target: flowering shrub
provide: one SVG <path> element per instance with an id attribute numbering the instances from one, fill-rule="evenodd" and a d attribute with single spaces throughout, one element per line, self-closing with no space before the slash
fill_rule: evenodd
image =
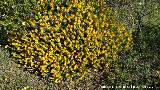
<path id="1" fill-rule="evenodd" d="M 32 70 L 36 71 L 43 76 L 48 76 L 56 82 L 60 82 L 62 80 L 73 81 L 77 79 L 82 79 L 85 74 L 93 70 L 98 70 L 103 68 L 107 68 L 109 64 L 109 60 L 114 60 L 118 57 L 118 53 L 123 50 L 129 49 L 132 42 L 132 37 L 131 33 L 126 30 L 124 25 L 116 20 L 114 17 L 109 15 L 110 9 L 104 7 L 102 1 L 82 1 L 74 0 L 70 1 L 66 0 L 65 3 L 60 1 L 50 0 L 40 0 L 37 2 L 40 6 L 37 10 L 39 12 L 35 14 L 35 18 L 31 18 L 26 24 L 31 25 L 25 30 L 20 31 L 16 30 L 10 33 L 10 37 L 8 41 L 10 42 L 9 46 L 13 49 L 12 56 L 16 59 L 18 59 L 20 64 L 26 68 Z"/>

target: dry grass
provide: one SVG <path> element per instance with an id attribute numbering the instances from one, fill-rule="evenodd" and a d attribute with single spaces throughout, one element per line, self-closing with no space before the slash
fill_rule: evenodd
<path id="1" fill-rule="evenodd" d="M 44 81 L 43 83 L 43 80 L 39 80 L 35 75 L 31 75 L 31 74 L 25 71 L 25 72 L 21 69 L 17 67 L 18 65 L 9 58 L 9 55 L 7 51 L 0 49 L 0 89 L 3 90 L 20 90 L 24 88 L 25 87 L 26 87 L 30 90 L 45 90 L 49 88 L 49 85 L 46 85 Z"/>

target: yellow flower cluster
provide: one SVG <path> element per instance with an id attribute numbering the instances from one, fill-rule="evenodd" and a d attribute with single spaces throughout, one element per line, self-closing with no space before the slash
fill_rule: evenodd
<path id="1" fill-rule="evenodd" d="M 50 76 L 56 82 L 66 79 L 68 81 L 73 81 L 79 78 L 84 76 L 84 74 L 93 70 L 97 70 L 101 68 L 108 67 L 109 63 L 108 59 L 116 60 L 118 54 L 121 50 L 125 50 L 129 48 L 132 42 L 132 37 L 131 33 L 126 30 L 123 24 L 122 24 L 112 17 L 107 14 L 110 10 L 105 8 L 100 1 L 89 1 L 81 0 L 83 1 L 76 0 L 72 0 L 65 4 L 60 2 L 58 3 L 53 0 L 39 0 L 38 3 L 43 6 L 37 15 L 37 18 L 31 18 L 29 22 L 31 29 L 17 33 L 12 33 L 9 40 L 15 52 L 12 53 L 13 57 L 19 60 L 22 65 L 27 68 L 38 71 L 42 76 Z"/>

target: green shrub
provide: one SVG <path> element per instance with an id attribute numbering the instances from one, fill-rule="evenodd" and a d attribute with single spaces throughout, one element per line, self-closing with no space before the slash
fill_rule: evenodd
<path id="1" fill-rule="evenodd" d="M 153 26 L 155 25 L 149 26 L 143 25 L 142 29 L 143 31 L 143 38 L 142 38 L 145 43 L 146 43 L 146 49 L 147 49 L 154 52 L 160 53 L 160 45 L 159 47 L 160 43 L 160 26 Z"/>
<path id="2" fill-rule="evenodd" d="M 77 1 L 79 0 L 68 1 L 64 3 L 62 2 L 56 2 L 53 0 L 50 1 L 46 0 L 44 1 L 42 0 L 37 2 L 40 6 L 37 13 L 35 13 L 35 18 L 30 18 L 27 23 L 31 26 L 24 28 L 20 28 L 23 30 L 16 30 L 10 33 L 9 41 L 9 45 L 12 50 L 12 56 L 19 61 L 20 64 L 29 70 L 34 71 L 39 74 L 43 76 L 48 76 L 56 82 L 59 82 L 64 80 L 71 81 L 79 80 L 83 78 L 85 74 L 94 70 L 96 71 L 104 68 L 108 68 L 110 61 L 117 59 L 119 54 L 122 50 L 126 50 L 129 49 L 132 43 L 132 34 L 126 30 L 124 25 L 118 21 L 112 16 L 109 15 L 112 9 L 104 7 L 102 1 Z"/>
<path id="3" fill-rule="evenodd" d="M 38 6 L 36 2 L 36 0 L 1 0 L 0 3 L 0 21 L 1 19 L 0 24 L 0 43 L 2 46 L 3 47 L 8 43 L 7 40 L 9 32 L 13 31 L 18 29 L 19 30 L 23 28 L 25 28 L 25 26 L 29 26 L 27 24 L 28 19 L 32 17 L 34 17 L 34 13 L 36 13 L 36 11 L 35 7 L 39 7 Z"/>

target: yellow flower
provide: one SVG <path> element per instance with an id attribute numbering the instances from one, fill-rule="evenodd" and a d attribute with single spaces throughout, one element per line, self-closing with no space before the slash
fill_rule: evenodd
<path id="1" fill-rule="evenodd" d="M 51 74 L 52 79 L 56 82 L 60 82 L 62 78 L 66 78 L 68 81 L 72 81 L 75 77 L 80 78 L 85 77 L 81 73 L 86 73 L 92 70 L 96 70 L 101 68 L 101 63 L 105 67 L 104 65 L 109 66 L 109 62 L 106 62 L 107 58 L 111 58 L 112 60 L 116 60 L 118 56 L 117 54 L 121 52 L 122 48 L 125 50 L 129 49 L 133 40 L 131 34 L 126 30 L 125 26 L 108 14 L 106 14 L 110 11 L 98 3 L 103 2 L 103 1 L 88 2 L 76 0 L 72 1 L 68 1 L 71 3 L 67 3 L 67 7 L 63 6 L 61 2 L 55 2 L 55 0 L 50 0 L 52 1 L 46 3 L 46 0 L 42 0 L 38 3 L 44 8 L 37 8 L 38 12 L 36 16 L 41 16 L 38 17 L 39 21 L 35 18 L 30 19 L 29 22 L 33 28 L 34 25 L 36 29 L 30 30 L 26 32 L 14 32 L 12 37 L 10 39 L 10 45 L 8 46 L 13 46 L 14 51 L 23 52 L 19 54 L 12 52 L 13 57 L 20 59 L 20 63 L 23 64 L 27 68 L 38 69 L 44 77 L 46 73 Z M 95 8 L 99 7 L 98 5 L 100 5 L 100 9 L 97 15 Z M 93 68 L 84 67 L 89 64 L 90 62 L 93 66 Z M 46 9 L 46 4 L 50 4 L 51 9 Z M 65 73 L 65 77 L 61 76 L 62 73 Z M 58 11 L 54 10 L 56 6 Z M 49 72 L 50 67 L 53 69 Z M 43 16 L 38 14 L 43 13 Z M 124 47 L 120 45 L 125 45 Z"/>
<path id="2" fill-rule="evenodd" d="M 28 85 L 27 87 L 25 87 L 21 90 L 26 90 L 30 87 Z"/>

